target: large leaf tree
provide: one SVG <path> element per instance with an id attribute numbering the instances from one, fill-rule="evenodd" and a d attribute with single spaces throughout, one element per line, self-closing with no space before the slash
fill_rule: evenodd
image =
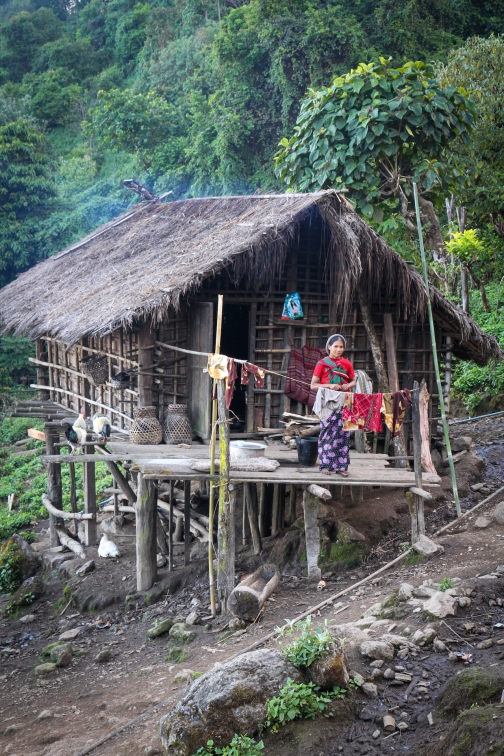
<path id="1" fill-rule="evenodd" d="M 418 182 L 421 211 L 427 241 L 435 259 L 443 258 L 444 243 L 434 203 L 444 197 L 464 179 L 449 159 L 450 146 L 455 139 L 468 143 L 475 114 L 474 106 L 462 88 L 440 86 L 431 67 L 421 62 L 409 62 L 398 68 L 393 67 L 388 59 L 381 58 L 376 62 L 362 64 L 344 76 L 335 78 L 332 86 L 310 91 L 302 103 L 293 136 L 282 140 L 275 158 L 276 174 L 287 183 L 290 190 L 313 191 L 328 188 L 347 189 L 350 198 L 362 214 L 381 224 L 387 214 L 399 210 L 408 228 L 414 230 L 414 210 L 412 200 L 412 182 Z"/>

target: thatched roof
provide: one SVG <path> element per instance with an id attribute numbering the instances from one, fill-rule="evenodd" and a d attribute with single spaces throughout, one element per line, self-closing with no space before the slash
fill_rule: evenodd
<path id="1" fill-rule="evenodd" d="M 324 223 L 328 254 L 328 283 L 338 311 L 344 313 L 357 286 L 365 286 L 370 294 L 384 290 L 391 293 L 404 317 L 425 317 L 426 297 L 422 278 L 361 219 L 355 214 L 343 195 L 328 191 L 310 194 L 264 195 L 194 199 L 175 202 L 143 202 L 65 250 L 38 264 L 0 291 L 0 323 L 3 330 L 36 338 L 49 334 L 71 345 L 86 335 L 104 335 L 120 325 L 127 326 L 147 315 L 159 321 L 171 306 L 177 307 L 182 296 L 199 288 L 205 278 L 227 266 L 234 276 L 267 283 L 282 269 L 291 242 L 296 238 L 302 221 L 317 213 Z M 502 356 L 496 340 L 482 331 L 472 319 L 451 303 L 435 287 L 430 292 L 436 320 L 455 336 L 455 352 L 481 363 Z"/>

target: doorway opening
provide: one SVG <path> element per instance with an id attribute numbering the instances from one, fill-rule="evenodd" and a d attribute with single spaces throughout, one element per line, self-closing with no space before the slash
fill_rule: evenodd
<path id="1" fill-rule="evenodd" d="M 221 342 L 221 353 L 234 358 L 248 360 L 249 356 L 249 332 L 250 304 L 228 304 L 224 303 Z M 247 386 L 241 386 L 241 366 L 238 365 L 238 376 L 230 409 L 230 417 L 232 421 L 230 427 L 231 433 L 244 432 L 246 428 L 246 394 Z"/>

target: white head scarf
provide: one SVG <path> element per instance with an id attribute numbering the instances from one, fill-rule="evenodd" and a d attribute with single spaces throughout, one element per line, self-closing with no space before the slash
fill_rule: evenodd
<path id="1" fill-rule="evenodd" d="M 328 339 L 326 343 L 326 351 L 328 355 L 329 353 L 329 348 L 334 342 L 340 340 L 343 344 L 345 348 L 346 346 L 346 339 L 340 334 L 332 334 Z"/>

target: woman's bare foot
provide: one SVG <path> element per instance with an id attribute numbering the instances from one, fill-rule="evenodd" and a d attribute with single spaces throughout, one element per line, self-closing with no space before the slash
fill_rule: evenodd
<path id="1" fill-rule="evenodd" d="M 343 477 L 348 477 L 349 475 L 350 474 L 346 471 L 337 471 L 337 474 L 341 475 Z"/>
<path id="2" fill-rule="evenodd" d="M 331 475 L 331 471 L 327 470 L 323 469 L 325 470 L 321 470 L 322 473 L 326 475 Z"/>

